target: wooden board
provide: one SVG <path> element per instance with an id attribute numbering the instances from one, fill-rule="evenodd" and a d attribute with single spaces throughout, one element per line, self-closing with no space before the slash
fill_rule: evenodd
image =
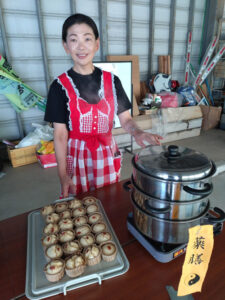
<path id="1" fill-rule="evenodd" d="M 158 72 L 161 73 L 170 75 L 171 74 L 170 57 L 169 55 L 165 56 L 160 55 L 159 57 L 158 55 Z"/>
<path id="2" fill-rule="evenodd" d="M 136 98 L 134 92 L 133 93 L 133 103 L 132 107 L 133 105 L 132 109 L 132 113 L 133 117 L 136 116 L 138 116 L 140 114 L 139 109 L 138 107 Z"/>
<path id="3" fill-rule="evenodd" d="M 139 103 L 140 99 L 140 80 L 139 61 L 139 57 L 136 55 L 130 55 L 118 56 L 111 55 L 107 56 L 107 61 L 132 61 L 132 77 L 133 91 L 136 98 L 137 103 Z"/>
<path id="4" fill-rule="evenodd" d="M 202 117 L 202 112 L 200 106 L 190 106 L 190 107 L 168 108 L 161 109 L 162 119 L 159 118 L 157 114 L 160 113 L 156 111 L 155 113 L 147 115 L 141 115 L 133 117 L 133 119 L 139 127 L 143 130 L 160 127 L 162 123 L 165 126 L 170 123 L 173 123 L 177 125 L 175 126 L 184 126 L 182 125 L 178 125 L 181 124 L 183 120 L 184 121 L 189 121 L 183 124 L 190 124 L 190 120 L 201 119 Z M 124 134 L 125 132 L 123 128 L 117 128 L 112 130 L 112 135 L 117 135 Z M 199 122 L 201 121 L 196 121 Z M 170 125 L 173 126 L 175 125 Z"/>
<path id="5" fill-rule="evenodd" d="M 201 132 L 201 128 L 196 128 L 192 129 L 178 132 L 174 132 L 167 135 L 163 140 L 162 144 L 165 143 L 173 141 L 180 140 L 197 136 L 199 136 Z"/>
<path id="6" fill-rule="evenodd" d="M 215 67 L 214 72 L 214 76 L 216 77 L 225 78 L 225 61 L 219 61 Z"/>
<path id="7" fill-rule="evenodd" d="M 148 129 L 152 127 L 152 121 L 150 117 L 148 116 L 150 115 L 138 115 L 140 116 L 133 117 L 134 122 L 135 121 L 139 128 L 141 128 L 143 130 Z M 113 135 L 120 135 L 126 133 L 124 129 L 122 128 L 115 128 L 117 129 L 113 129 L 112 132 Z"/>
<path id="8" fill-rule="evenodd" d="M 194 128 L 192 129 L 186 130 L 169 133 L 164 137 L 161 143 L 163 144 L 166 143 L 184 139 L 193 137 L 198 136 L 199 136 L 201 132 L 201 128 Z M 131 144 L 131 136 L 128 134 L 123 134 L 125 135 L 120 135 L 114 136 L 115 140 L 120 148 L 122 148 L 126 146 L 130 146 Z M 138 145 L 137 144 L 133 138 L 133 149 L 140 149 L 140 146 Z M 146 130 L 147 132 L 151 132 L 151 130 Z"/>
<path id="9" fill-rule="evenodd" d="M 188 120 L 176 122 L 166 123 L 161 124 L 163 122 L 157 119 L 152 120 L 152 130 L 157 131 L 154 133 L 156 133 L 160 134 L 164 136 L 168 134 L 173 132 L 177 132 L 195 128 L 201 128 L 202 122 L 202 118 L 197 118 L 199 119 Z"/>
<path id="10" fill-rule="evenodd" d="M 198 106 L 190 106 L 188 107 L 169 108 L 162 109 L 162 114 L 164 119 L 168 122 L 175 122 L 183 120 L 188 120 L 192 119 L 201 118 L 202 117 L 202 113 L 200 107 Z"/>

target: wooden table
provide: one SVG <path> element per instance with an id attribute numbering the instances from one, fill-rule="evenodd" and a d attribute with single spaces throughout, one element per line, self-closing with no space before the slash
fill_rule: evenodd
<path id="1" fill-rule="evenodd" d="M 167 285 L 172 286 L 177 290 L 184 259 L 183 255 L 168 263 L 161 263 L 155 260 L 133 237 L 127 230 L 126 221 L 127 215 L 132 209 L 129 194 L 123 188 L 123 181 L 95 191 L 90 193 L 102 201 L 104 208 L 130 263 L 130 269 L 124 274 L 114 278 L 103 281 L 102 285 L 94 284 L 71 291 L 65 296 L 61 294 L 50 298 L 55 300 L 64 299 L 77 299 L 81 300 L 104 299 L 158 299 L 162 300 L 166 299 L 170 299 L 166 289 Z M 19 299 L 26 299 L 24 293 L 25 289 L 26 267 L 27 217 L 28 213 L 23 214 L 0 222 L 0 257 L 1 261 L 0 276 L 0 300 L 6 300 L 14 298 Z M 196 293 L 193 295 L 194 299 L 212 300 L 225 300 L 225 262 L 224 255 L 225 233 L 224 231 L 215 237 L 215 243 L 209 267 L 201 293 Z"/>

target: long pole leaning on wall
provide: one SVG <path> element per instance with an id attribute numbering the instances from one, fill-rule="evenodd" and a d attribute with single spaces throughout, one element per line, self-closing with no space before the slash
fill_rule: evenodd
<path id="1" fill-rule="evenodd" d="M 132 55 L 132 2 L 134 1 L 130 0 L 131 1 L 127 0 L 126 3 L 126 24 L 127 38 L 126 43 L 127 41 L 127 55 Z M 126 146 L 125 149 L 126 152 L 133 154 L 133 137 L 132 135 L 130 136 L 131 144 L 130 146 Z M 133 93 L 133 85 L 132 87 L 132 95 Z M 129 149 L 130 147 L 130 151 Z M 134 99 L 133 100 L 134 102 Z"/>
<path id="2" fill-rule="evenodd" d="M 170 18 L 169 35 L 169 41 L 168 50 L 170 57 L 171 69 L 171 73 L 172 75 L 173 67 L 173 62 L 174 50 L 175 32 L 176 15 L 176 11 L 177 1 L 175 0 L 171 0 L 170 13 Z"/>
<path id="3" fill-rule="evenodd" d="M 186 60 L 186 64 L 184 72 L 185 73 L 184 84 L 187 85 L 189 84 L 190 80 L 190 73 L 193 73 L 193 68 L 191 64 L 191 51 L 193 39 L 193 34 L 194 18 L 195 0 L 190 0 L 189 6 L 188 19 L 187 38 L 187 47 Z"/>
<path id="4" fill-rule="evenodd" d="M 1 0 L 0 3 L 0 23 L 1 33 L 3 44 L 4 51 L 5 53 L 5 57 L 6 57 L 8 62 L 11 64 L 10 52 L 9 49 L 6 34 L 4 20 L 3 16 L 2 5 Z M 16 111 L 16 120 L 19 132 L 19 137 L 21 140 L 24 136 L 24 132 L 22 124 L 20 115 Z"/>
<path id="5" fill-rule="evenodd" d="M 153 61 L 154 43 L 154 33 L 155 15 L 155 0 L 150 0 L 149 15 L 149 51 L 148 68 L 148 79 L 149 79 L 153 72 Z"/>
<path id="6" fill-rule="evenodd" d="M 38 21 L 39 32 L 41 45 L 42 57 L 44 67 L 44 71 L 46 90 L 46 95 L 48 90 L 51 81 L 50 76 L 50 74 L 48 64 L 47 54 L 45 38 L 44 33 L 43 19 L 41 11 L 41 5 L 40 0 L 36 0 L 36 10 Z"/>
<path id="7" fill-rule="evenodd" d="M 107 0 L 98 0 L 99 21 L 100 37 L 100 51 L 101 59 L 102 61 L 106 60 L 106 56 L 108 55 L 108 46 L 107 27 Z"/>
<path id="8" fill-rule="evenodd" d="M 71 14 L 75 14 L 76 12 L 76 4 L 75 0 L 70 0 L 70 8 Z"/>
<path id="9" fill-rule="evenodd" d="M 190 0 L 189 8 L 188 23 L 188 31 L 193 31 L 194 19 L 194 14 L 195 4 L 195 0 Z"/>
<path id="10" fill-rule="evenodd" d="M 132 2 L 134 1 L 130 0 L 127 0 L 126 3 L 127 20 L 126 25 L 127 23 L 127 54 L 130 55 L 132 54 Z"/>

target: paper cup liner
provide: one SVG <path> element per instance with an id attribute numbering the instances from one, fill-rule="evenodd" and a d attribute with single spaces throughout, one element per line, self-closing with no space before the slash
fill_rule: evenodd
<path id="1" fill-rule="evenodd" d="M 65 271 L 65 263 L 64 261 L 60 259 L 60 261 L 63 261 L 63 266 L 61 270 L 57 273 L 55 274 L 51 274 L 47 273 L 46 268 L 47 264 L 45 265 L 44 270 L 45 275 L 48 281 L 52 282 L 56 282 L 62 279 L 64 275 Z"/>
<path id="2" fill-rule="evenodd" d="M 88 266 L 93 266 L 101 262 L 101 254 L 99 253 L 100 254 L 96 257 L 91 259 L 87 259 L 86 261 Z"/>
<path id="3" fill-rule="evenodd" d="M 102 259 L 107 262 L 111 262 L 112 261 L 116 258 L 117 252 L 117 248 L 114 242 L 111 241 L 103 243 L 101 245 L 101 250 L 104 245 L 109 243 L 114 245 L 115 247 L 115 252 L 110 255 L 107 255 L 103 253 L 103 249 L 102 252 Z"/>
<path id="4" fill-rule="evenodd" d="M 101 248 L 94 244 L 94 245 L 91 246 L 95 246 L 99 249 L 99 253 L 96 257 L 88 259 L 90 258 L 86 257 L 85 258 L 85 260 L 88 266 L 93 266 L 101 262 Z M 85 256 L 85 252 L 84 255 Z"/>
<path id="5" fill-rule="evenodd" d="M 85 268 L 85 265 L 81 265 L 81 266 L 71 269 L 65 268 L 66 274 L 70 277 L 76 277 L 80 275 L 84 272 Z"/>

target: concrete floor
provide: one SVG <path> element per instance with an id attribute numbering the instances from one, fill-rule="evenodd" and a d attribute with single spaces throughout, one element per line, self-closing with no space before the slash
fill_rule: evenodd
<path id="1" fill-rule="evenodd" d="M 53 202 L 59 198 L 59 182 L 56 168 L 42 169 L 38 163 L 28 165 L 16 168 L 12 167 L 9 162 L 5 162 L 3 172 L 0 177 L 0 220 L 4 219 L 38 208 Z M 194 149 L 203 153 L 215 162 L 218 168 L 217 175 L 213 177 L 213 192 L 210 196 L 211 207 L 218 206 L 225 210 L 225 199 L 224 195 L 225 179 L 225 131 L 218 129 L 214 129 L 208 131 L 202 132 L 200 136 L 195 137 L 169 143 Z M 128 153 L 124 153 L 124 157 L 122 165 L 121 180 L 129 178 L 132 172 L 132 168 L 131 161 L 132 155 Z"/>

